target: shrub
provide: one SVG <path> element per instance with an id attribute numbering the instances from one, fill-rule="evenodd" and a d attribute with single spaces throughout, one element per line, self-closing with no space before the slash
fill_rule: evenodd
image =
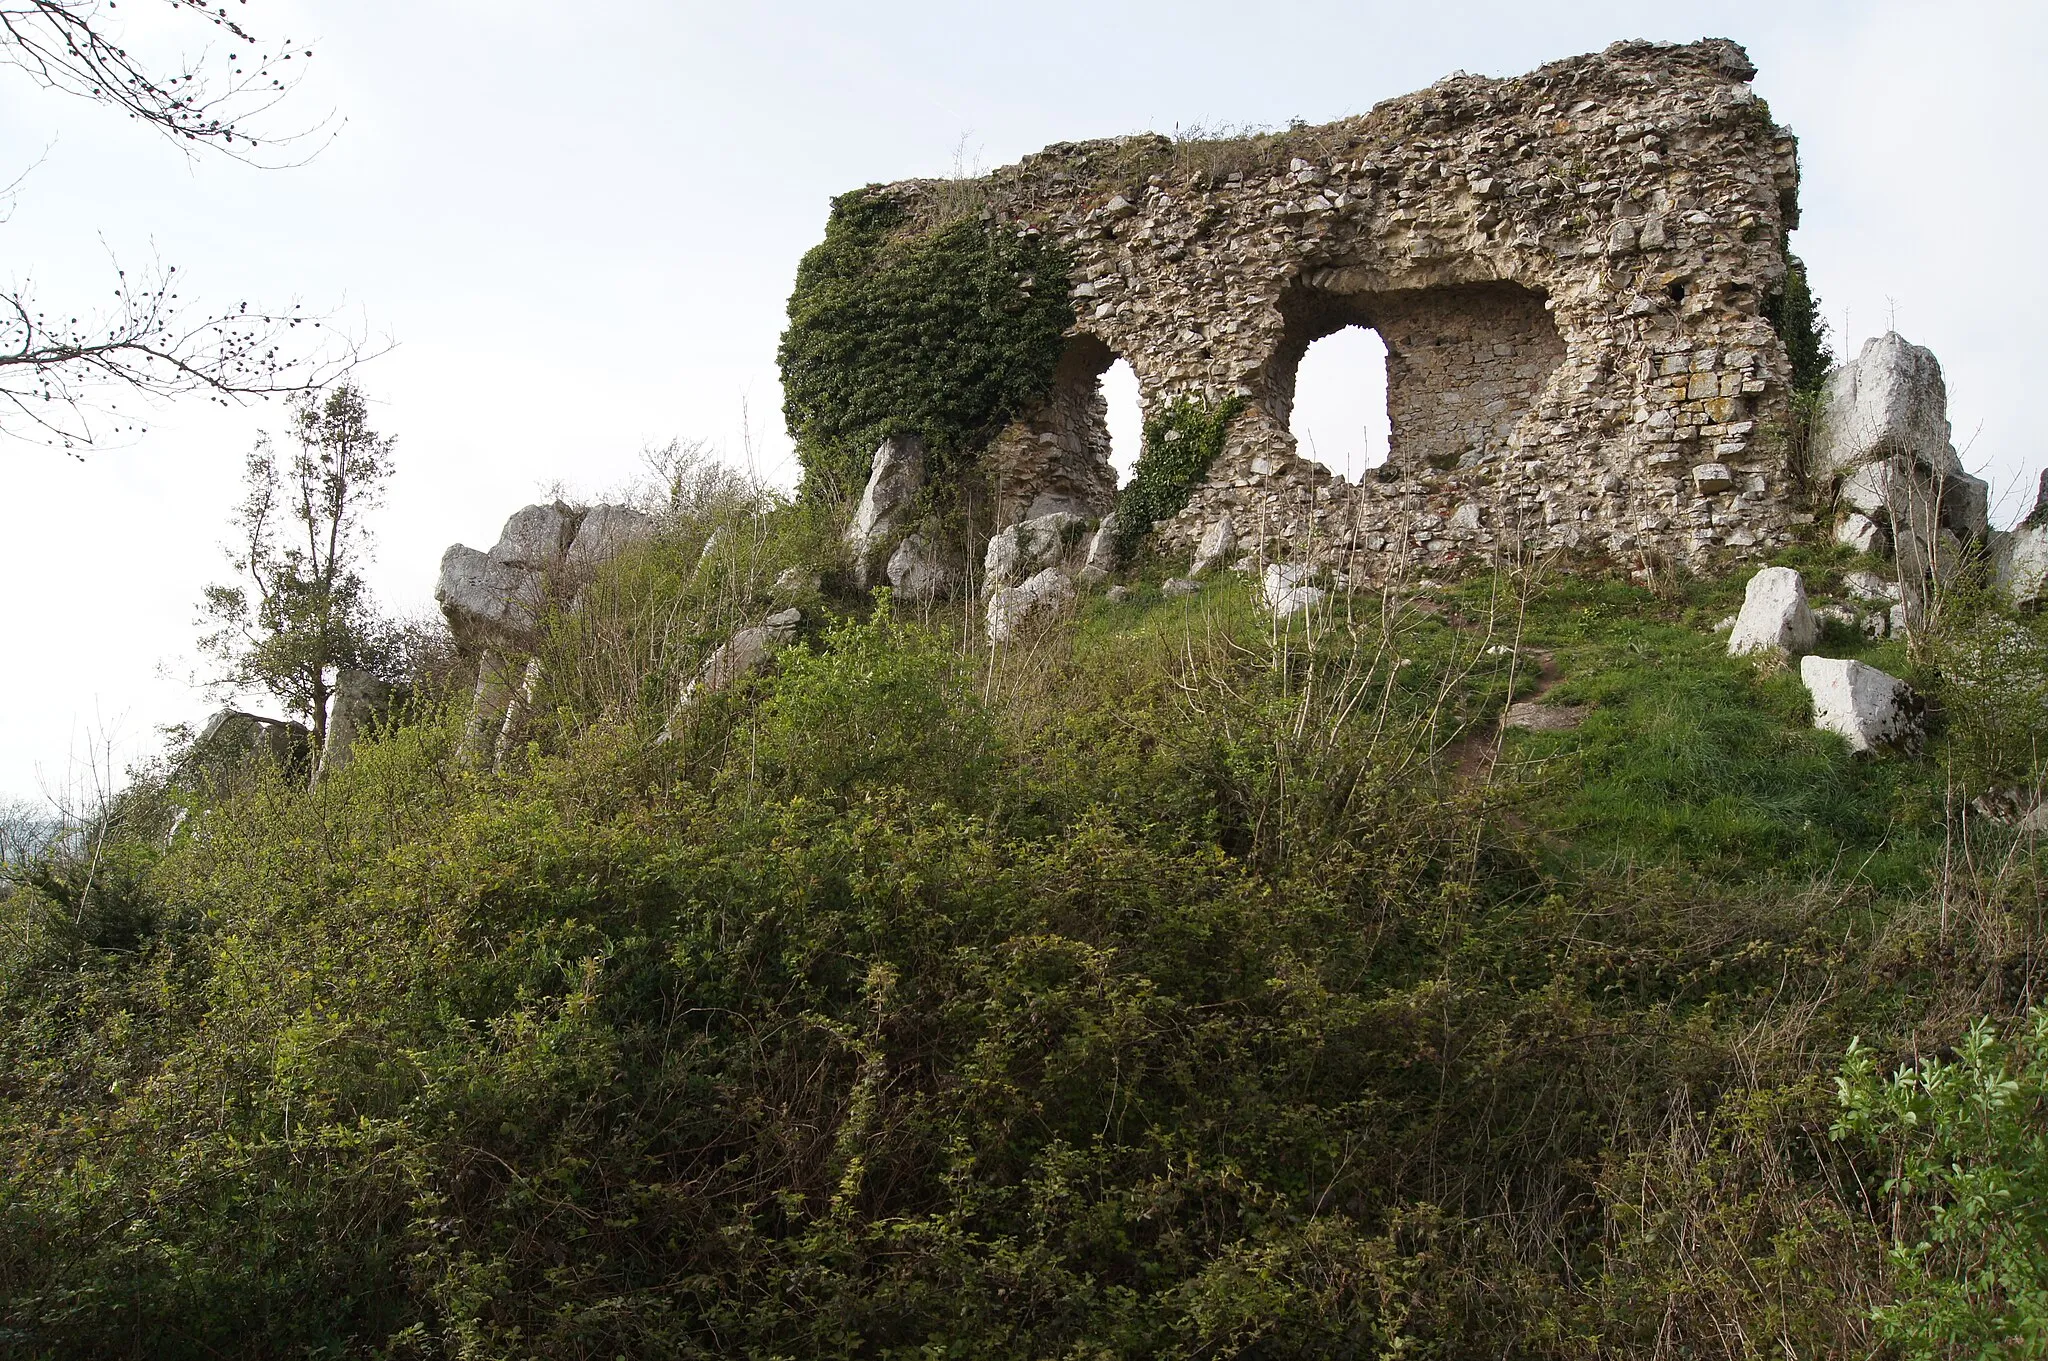
<path id="1" fill-rule="evenodd" d="M 1932 1059 L 1882 1075 L 1869 1051 L 1852 1042 L 1839 1078 L 1840 1115 L 1832 1134 L 1874 1151 L 1890 1173 L 1878 1190 L 1889 1202 L 1896 1297 L 1873 1312 L 1883 1332 L 1908 1358 L 2037 1358 L 2048 1356 L 2048 1011 L 2036 1009 L 2006 1042 L 1987 1017 L 1970 1026 L 1952 1060 Z"/>

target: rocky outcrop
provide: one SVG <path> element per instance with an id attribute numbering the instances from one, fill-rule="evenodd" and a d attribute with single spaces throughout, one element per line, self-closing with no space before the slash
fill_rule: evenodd
<path id="1" fill-rule="evenodd" d="M 989 596 L 986 608 L 986 633 L 990 643 L 1007 643 L 1064 613 L 1074 602 L 1076 594 L 1071 579 L 1057 567 L 1048 567 L 1018 585 L 998 589 Z"/>
<path id="2" fill-rule="evenodd" d="M 1090 522 L 1079 514 L 1057 511 L 1022 521 L 997 533 L 989 540 L 984 560 L 984 589 L 991 592 L 1016 585 L 1051 567 L 1069 574 L 1078 573 L 1087 560 L 1092 546 Z"/>
<path id="3" fill-rule="evenodd" d="M 2035 502 L 2027 517 L 2013 531 L 1997 531 L 1991 536 L 1990 555 L 1994 583 L 2013 603 L 2023 606 L 2037 606 L 2048 600 L 2048 469 L 2040 474 Z"/>
<path id="4" fill-rule="evenodd" d="M 571 608 L 589 574 L 629 545 L 654 533 L 655 521 L 630 507 L 611 505 L 581 508 L 555 502 L 526 506 L 509 517 L 496 544 L 486 552 L 455 544 L 443 554 L 435 595 L 458 645 L 477 660 L 478 681 L 461 750 L 467 759 L 493 764 L 515 737 L 523 707 L 531 699 L 540 676 L 529 655 L 538 644 L 548 609 Z"/>
<path id="5" fill-rule="evenodd" d="M 1800 661 L 1800 675 L 1813 700 L 1814 727 L 1843 735 L 1852 751 L 1917 750 L 1924 734 L 1924 703 L 1906 683 L 1860 661 L 1809 656 Z"/>
<path id="6" fill-rule="evenodd" d="M 1120 522 L 1116 512 L 1103 517 L 1091 539 L 1077 578 L 1082 585 L 1093 586 L 1105 581 L 1115 572 L 1118 566 L 1119 551 L 1118 540 Z"/>
<path id="7" fill-rule="evenodd" d="M 889 550 L 909 527 L 924 482 L 926 458 L 923 441 L 915 436 L 896 436 L 882 442 L 872 460 L 870 476 L 844 537 L 852 557 L 854 580 L 864 590 L 882 580 Z"/>
<path id="8" fill-rule="evenodd" d="M 707 696 L 722 692 L 765 669 L 776 653 L 797 639 L 802 621 L 801 611 L 791 608 L 768 615 L 761 624 L 737 631 L 707 657 L 691 680 L 685 684 L 663 736 L 667 738 L 674 729 L 679 717 Z"/>
<path id="9" fill-rule="evenodd" d="M 1730 655 L 1756 655 L 1786 658 L 1811 650 L 1818 636 L 1818 623 L 1809 608 L 1803 582 L 1797 571 L 1784 567 L 1766 567 L 1755 574 L 1747 585 L 1743 604 L 1732 629 L 1727 649 Z"/>
<path id="10" fill-rule="evenodd" d="M 318 767 L 319 777 L 323 779 L 343 769 L 350 761 L 355 745 L 387 720 L 400 698 L 397 688 L 366 671 L 354 668 L 344 668 L 339 673 L 329 707 L 324 744 Z"/>
<path id="11" fill-rule="evenodd" d="M 913 605 L 927 605 L 950 597 L 955 591 L 959 575 L 934 541 L 923 530 L 914 530 L 900 541 L 890 556 L 884 572 L 894 598 L 900 602 Z"/>
<path id="12" fill-rule="evenodd" d="M 311 731 L 303 724 L 232 709 L 221 709 L 208 720 L 179 763 L 179 773 L 188 777 L 201 771 L 224 773 L 240 767 L 253 758 L 270 761 L 287 771 L 302 772 L 310 756 Z"/>
<path id="13" fill-rule="evenodd" d="M 1855 359 L 1833 371 L 1827 382 L 1811 455 L 1812 472 L 1821 485 L 1832 485 L 1841 519 L 1835 530 L 1837 540 L 1862 551 L 1897 554 L 1910 605 L 1916 607 L 1933 581 L 1946 580 L 1963 560 L 1965 549 L 1988 535 L 1988 484 L 1966 472 L 1952 445 L 1943 375 L 1936 356 L 1893 332 L 1867 341 Z"/>

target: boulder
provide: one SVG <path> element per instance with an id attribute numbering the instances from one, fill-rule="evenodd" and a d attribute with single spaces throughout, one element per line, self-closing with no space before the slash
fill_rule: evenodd
<path id="1" fill-rule="evenodd" d="M 1091 586 L 1107 580 L 1114 572 L 1118 564 L 1118 550 L 1117 539 L 1119 520 L 1117 514 L 1111 513 L 1103 518 L 1089 542 L 1078 577 L 1082 584 Z"/>
<path id="2" fill-rule="evenodd" d="M 1809 656 L 1800 661 L 1800 676 L 1813 699 L 1814 727 L 1843 735 L 1854 752 L 1869 752 L 1888 749 L 1915 750 L 1924 734 L 1924 702 L 1902 681 L 1860 661 Z"/>
<path id="3" fill-rule="evenodd" d="M 1802 579 L 1795 570 L 1784 567 L 1766 567 L 1755 574 L 1748 583 L 1743 604 L 1729 638 L 1729 655 L 1776 655 L 1787 658 L 1812 648 L 1819 632 L 1816 621 L 1809 608 Z"/>
<path id="4" fill-rule="evenodd" d="M 1059 568 L 1045 568 L 1019 585 L 998 589 L 989 598 L 986 610 L 987 635 L 990 643 L 1003 643 L 1061 613 L 1073 603 L 1075 596 L 1073 582 Z"/>
<path id="5" fill-rule="evenodd" d="M 1832 371 L 1826 383 L 1812 453 L 1815 468 L 1824 473 L 1837 473 L 1900 454 L 1931 468 L 1955 468 L 1942 371 L 1935 354 L 1890 332 L 1866 341 L 1856 358 Z"/>
<path id="6" fill-rule="evenodd" d="M 2000 531 L 1991 535 L 1990 554 L 1993 583 L 2016 605 L 2037 605 L 2048 599 L 2048 523 L 2038 523 L 2032 514 L 2020 527 L 2010 532 Z"/>
<path id="7" fill-rule="evenodd" d="M 1852 598 L 1872 602 L 1898 603 L 1903 597 L 1898 583 L 1872 572 L 1859 570 L 1845 573 L 1843 577 L 1843 588 Z"/>
<path id="8" fill-rule="evenodd" d="M 1191 578 L 1200 578 L 1222 565 L 1236 546 L 1235 528 L 1231 517 L 1226 513 L 1206 527 L 1199 541 L 1189 572 Z"/>
<path id="9" fill-rule="evenodd" d="M 210 718 L 179 763 L 179 772 L 187 775 L 200 768 L 220 772 L 236 768 L 250 759 L 267 759 L 287 770 L 300 769 L 310 753 L 311 732 L 302 724 L 232 709 L 221 709 Z"/>
<path id="10" fill-rule="evenodd" d="M 1851 510 L 1837 526 L 1834 533 L 1835 542 L 1860 553 L 1874 553 L 1883 551 L 1884 539 L 1883 531 L 1876 522 L 1863 513 Z"/>
<path id="11" fill-rule="evenodd" d="M 589 571 L 614 557 L 631 545 L 651 537 L 657 528 L 657 522 L 650 516 L 625 506 L 600 503 L 584 513 L 564 556 L 564 565 L 573 571 Z"/>
<path id="12" fill-rule="evenodd" d="M 1088 520 L 1068 511 L 1057 511 L 1012 525 L 990 538 L 984 559 L 984 589 L 993 591 L 1017 584 L 1049 568 L 1059 567 L 1063 572 L 1076 572 L 1083 566 L 1091 545 Z"/>
<path id="13" fill-rule="evenodd" d="M 1964 544 L 1988 533 L 1988 484 L 1965 471 L 1953 447 L 1940 364 L 1931 352 L 1889 333 L 1866 342 L 1856 359 L 1836 369 L 1827 379 L 1810 462 L 1818 478 L 1836 483 L 1838 502 L 1871 522 L 1877 530 L 1891 529 L 1902 559 L 1918 578 L 1940 568 L 1944 557 L 1943 530 Z"/>
<path id="14" fill-rule="evenodd" d="M 345 767 L 350 759 L 354 745 L 388 717 L 397 699 L 395 687 L 368 672 L 355 668 L 342 668 L 329 707 L 324 744 L 319 765 L 319 773 L 322 778 Z"/>
<path id="15" fill-rule="evenodd" d="M 914 531 L 901 540 L 889 558 L 884 572 L 896 600 L 913 605 L 927 605 L 952 596 L 956 575 L 939 550 L 922 531 Z"/>
<path id="16" fill-rule="evenodd" d="M 501 561 L 491 554 L 456 544 L 444 552 L 434 595 L 457 641 L 475 652 L 496 646 L 527 650 L 536 643 L 537 626 L 545 599 L 545 574 L 541 571 Z"/>
<path id="17" fill-rule="evenodd" d="M 724 691 L 764 669 L 776 653 L 797 639 L 802 613 L 793 607 L 769 615 L 761 624 L 738 630 L 708 656 L 682 690 L 662 739 L 670 737 L 677 718 L 704 696 Z"/>
<path id="18" fill-rule="evenodd" d="M 1315 573 L 1310 565 L 1297 563 L 1274 563 L 1267 566 L 1260 581 L 1260 603 L 1278 619 L 1286 619 L 1309 610 L 1322 602 L 1326 595 L 1325 591 L 1312 583 Z"/>
<path id="19" fill-rule="evenodd" d="M 878 575 L 882 564 L 877 560 L 881 550 L 907 526 L 924 483 L 925 451 L 922 440 L 915 436 L 896 436 L 882 442 L 874 455 L 869 479 L 844 538 L 852 552 L 856 584 L 865 590 Z"/>
<path id="20" fill-rule="evenodd" d="M 1161 590 L 1163 595 L 1168 598 L 1185 598 L 1198 594 L 1201 588 L 1200 583 L 1190 578 L 1179 577 L 1168 579 L 1162 583 Z"/>
<path id="21" fill-rule="evenodd" d="M 1552 705 L 1533 700 L 1512 703 L 1501 719 L 1503 728 L 1537 732 L 1566 731 L 1575 729 L 1582 725 L 1589 711 L 1586 706 Z"/>

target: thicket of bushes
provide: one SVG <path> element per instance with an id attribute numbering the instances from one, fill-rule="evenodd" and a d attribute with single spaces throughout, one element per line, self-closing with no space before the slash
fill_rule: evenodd
<path id="1" fill-rule="evenodd" d="M 1882 1068 L 2025 1008 L 2041 981 L 2041 888 L 2028 839 L 1967 822 L 1945 792 L 1953 735 L 1918 765 L 1867 763 L 1800 725 L 1782 680 L 1723 657 L 1707 628 L 1740 581 L 1656 596 L 1619 582 L 1474 581 L 1423 602 L 1360 596 L 1310 630 L 1273 630 L 1226 584 L 1193 603 L 1095 603 L 1076 626 L 988 653 L 941 625 L 827 602 L 776 672 L 669 725 L 673 688 L 730 622 L 756 616 L 791 561 L 831 568 L 817 513 L 737 497 L 679 515 L 665 538 L 618 563 L 557 626 L 533 740 L 497 773 L 453 762 L 460 703 L 395 727 L 312 793 L 261 767 L 136 788 L 93 856 L 45 855 L 0 904 L 0 1351 L 51 1357 L 1846 1356 L 1910 1346 L 1915 1264 L 1889 1247 L 1941 1218 L 1943 1199 L 1884 1185 L 1906 1143 L 1863 1069 L 1859 1125 L 1833 1081 L 1854 1036 Z M 1492 716 L 1531 684 L 1536 649 L 1551 651 L 1598 722 L 1494 749 Z"/>

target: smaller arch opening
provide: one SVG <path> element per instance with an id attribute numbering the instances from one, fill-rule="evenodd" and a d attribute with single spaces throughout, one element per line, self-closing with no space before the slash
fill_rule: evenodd
<path id="1" fill-rule="evenodd" d="M 1392 442 L 1388 398 L 1388 351 L 1377 331 L 1353 323 L 1309 343 L 1297 368 L 1289 424 L 1300 454 L 1356 483 L 1388 460 Z"/>
<path id="2" fill-rule="evenodd" d="M 1142 450 L 1143 422 L 1139 383 L 1134 370 L 1127 360 L 1118 357 L 1099 377 L 1099 389 L 1103 401 L 1110 448 L 1109 457 L 1119 489 L 1128 485 Z"/>

